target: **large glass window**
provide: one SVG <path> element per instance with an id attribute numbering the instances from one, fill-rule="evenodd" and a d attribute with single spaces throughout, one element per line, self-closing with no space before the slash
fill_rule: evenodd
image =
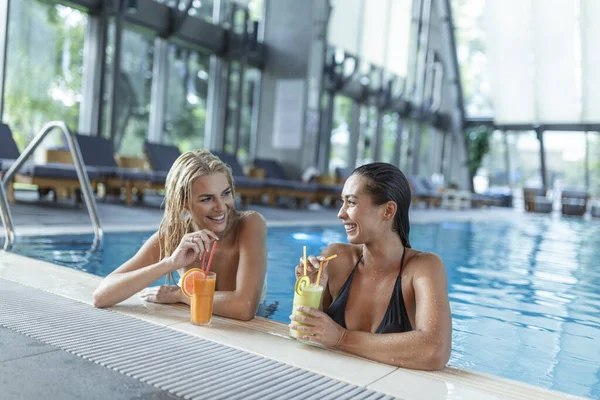
<path id="1" fill-rule="evenodd" d="M 501 131 L 494 131 L 489 139 L 489 150 L 482 161 L 482 164 L 477 177 L 475 177 L 476 185 L 478 180 L 485 180 L 484 190 L 490 187 L 500 187 L 509 185 L 509 172 L 506 163 L 507 151 L 505 139 L 505 134 Z M 512 162 L 509 158 L 509 164 Z M 511 169 L 513 167 L 511 163 Z"/>
<path id="2" fill-rule="evenodd" d="M 208 89 L 208 69 L 209 57 L 205 55 L 170 44 L 168 55 L 168 80 L 165 124 L 162 139 L 164 143 L 175 145 L 183 152 L 204 147 L 204 133 L 206 114 L 206 105 Z"/>
<path id="3" fill-rule="evenodd" d="M 514 180 L 515 186 L 523 188 L 523 187 L 542 188 L 540 160 L 540 146 L 535 131 L 527 132 L 510 132 L 508 136 L 509 151 L 511 163 L 511 169 L 514 169 Z"/>
<path id="4" fill-rule="evenodd" d="M 397 166 L 398 160 L 394 160 L 395 149 L 397 144 L 397 126 L 399 122 L 398 114 L 394 113 L 387 113 L 383 116 L 381 157 L 381 161 L 388 162 Z"/>
<path id="5" fill-rule="evenodd" d="M 373 162 L 373 147 L 376 127 L 377 109 L 373 106 L 362 107 L 360 119 L 361 131 L 358 147 L 357 158 L 357 166 L 372 162 Z"/>
<path id="6" fill-rule="evenodd" d="M 240 96 L 241 101 L 238 105 L 238 87 L 240 76 L 240 63 L 237 61 L 232 61 L 231 66 L 231 71 L 229 83 L 228 112 L 225 141 L 225 151 L 229 153 L 236 153 L 239 161 L 243 164 L 247 163 L 249 156 L 252 132 L 252 116 L 254 104 L 254 91 L 258 89 L 258 80 L 260 71 L 254 68 L 248 68 L 244 70 L 241 98 Z M 239 125 L 239 135 L 237 138 L 237 150 L 235 147 L 237 118 L 240 118 Z"/>
<path id="7" fill-rule="evenodd" d="M 431 177 L 433 172 L 431 166 L 432 149 L 433 137 L 433 129 L 426 124 L 421 124 L 419 152 L 418 159 L 419 166 L 418 170 L 419 172 L 418 176 Z"/>
<path id="8" fill-rule="evenodd" d="M 231 61 L 229 80 L 229 87 L 227 101 L 227 116 L 225 130 L 225 134 L 224 151 L 228 153 L 232 153 L 236 150 L 235 147 L 236 133 L 235 131 L 238 105 L 238 85 L 240 77 L 240 63 L 237 61 Z"/>
<path id="9" fill-rule="evenodd" d="M 148 133 L 151 96 L 152 74 L 154 51 L 154 39 L 150 36 L 128 27 L 123 30 L 122 39 L 121 60 L 119 82 L 119 87 L 116 94 L 117 98 L 117 123 L 115 132 L 109 132 L 110 128 L 108 120 L 109 115 L 108 106 L 105 113 L 105 122 L 103 126 L 104 136 L 112 138 L 116 149 L 120 154 L 130 156 L 142 156 L 143 142 Z M 107 87 L 105 93 L 110 93 L 110 86 L 114 56 L 114 26 L 112 23 L 106 52 L 107 56 Z M 109 101 L 109 96 L 105 96 L 105 101 Z"/>
<path id="10" fill-rule="evenodd" d="M 249 160 L 251 141 L 253 133 L 253 129 L 252 120 L 255 106 L 258 106 L 254 103 L 255 97 L 255 91 L 260 90 L 259 86 L 260 70 L 255 68 L 246 69 L 244 76 L 244 82 L 242 92 L 242 102 L 239 144 L 237 154 L 238 158 L 242 164 L 247 164 Z"/>
<path id="11" fill-rule="evenodd" d="M 355 160 L 349 160 L 350 132 L 352 101 L 350 98 L 337 95 L 334 99 L 333 127 L 330 138 L 331 144 L 330 150 L 329 173 L 333 174 L 336 168 L 345 168 L 353 164 Z"/>
<path id="12" fill-rule="evenodd" d="M 231 28 L 231 14 L 233 11 L 234 7 L 241 8 L 248 8 L 250 21 L 256 21 L 263 22 L 263 16 L 264 0 L 222 0 L 222 9 L 221 7 L 223 26 L 226 28 Z M 234 19 L 234 25 L 232 30 L 237 33 L 242 33 L 244 30 L 244 14 L 241 12 L 236 12 Z"/>
<path id="13" fill-rule="evenodd" d="M 589 132 L 588 135 L 588 152 L 590 173 L 590 189 L 589 187 L 590 194 L 600 200 L 600 133 L 596 132 Z"/>
<path id="14" fill-rule="evenodd" d="M 84 31 L 87 23 L 87 15 L 75 9 L 35 0 L 11 1 L 8 29 L 9 40 L 7 50 L 6 74 L 3 121 L 11 126 L 15 140 L 22 150 L 44 124 L 51 120 L 63 120 L 73 129 L 77 128 L 82 89 Z M 57 135 L 47 140 L 60 140 Z"/>
<path id="15" fill-rule="evenodd" d="M 483 15 L 485 0 L 452 0 L 452 7 L 454 22 L 456 30 L 457 53 L 465 107 L 467 115 L 473 117 L 488 117 L 493 115 L 491 100 L 488 69 L 488 58 L 486 52 L 487 47 L 484 28 Z"/>
<path id="16" fill-rule="evenodd" d="M 412 119 L 405 122 L 403 128 L 401 138 L 402 144 L 401 142 L 400 163 L 400 169 L 407 175 L 411 174 L 412 164 L 412 140 L 414 133 L 414 129 L 415 123 Z"/>
<path id="17" fill-rule="evenodd" d="M 586 185 L 585 178 L 585 132 L 552 132 L 548 131 L 544 133 L 544 142 L 546 161 L 547 181 L 548 187 L 557 190 L 568 189 L 585 190 Z"/>
<path id="18" fill-rule="evenodd" d="M 191 7 L 189 10 L 188 15 L 194 17 L 202 19 L 208 22 L 212 22 L 213 8 L 214 4 L 214 0 L 193 0 Z M 180 10 L 184 10 L 188 2 L 181 2 L 177 0 L 153 0 L 159 3 L 164 4 L 172 8 L 179 7 Z"/>

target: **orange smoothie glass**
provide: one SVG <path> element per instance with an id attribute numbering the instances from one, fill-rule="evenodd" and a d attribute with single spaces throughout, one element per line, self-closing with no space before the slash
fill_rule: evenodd
<path id="1" fill-rule="evenodd" d="M 190 322 L 195 325 L 205 326 L 210 324 L 212 315 L 214 294 L 216 281 L 216 274 L 213 272 L 208 272 L 205 277 L 195 277 L 193 283 L 193 290 L 191 299 L 190 318 Z"/>

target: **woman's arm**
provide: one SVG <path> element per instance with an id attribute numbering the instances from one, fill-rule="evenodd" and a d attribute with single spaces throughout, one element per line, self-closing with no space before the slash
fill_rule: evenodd
<path id="1" fill-rule="evenodd" d="M 401 367 L 426 370 L 436 370 L 442 368 L 448 361 L 450 356 L 452 323 L 447 291 L 446 273 L 443 263 L 439 257 L 433 254 L 426 254 L 413 261 L 420 264 L 415 266 L 413 281 L 416 307 L 415 326 L 413 331 L 403 333 L 385 334 L 345 330 L 334 322 L 325 314 L 310 308 L 304 308 L 300 311 L 307 312 L 313 317 L 300 317 L 297 321 L 307 323 L 315 327 L 297 327 L 305 335 L 302 339 L 314 341 L 330 346 L 334 346 L 347 352 L 373 360 Z"/>
<path id="2" fill-rule="evenodd" d="M 94 293 L 94 306 L 99 307 L 109 307 L 126 299 L 143 289 L 163 276 L 178 269 L 187 266 L 203 254 L 213 240 L 219 240 L 215 233 L 207 230 L 202 230 L 185 234 L 174 252 L 160 261 L 160 254 L 159 235 L 155 232 L 140 249 L 137 254 L 106 277 Z M 145 300 L 164 303 L 178 301 L 180 291 L 174 291 L 175 287 L 164 286 L 153 290 L 148 293 L 140 293 Z"/>
<path id="3" fill-rule="evenodd" d="M 125 300 L 146 287 L 168 273 L 176 269 L 167 259 L 159 260 L 160 249 L 159 251 L 158 233 L 155 233 L 149 238 L 134 256 L 106 277 L 95 291 L 93 295 L 93 303 L 95 307 L 103 308 L 112 306 L 120 302 Z"/>
<path id="4" fill-rule="evenodd" d="M 266 239 L 267 229 L 264 218 L 258 213 L 250 213 L 244 216 L 239 238 L 239 262 L 236 280 L 236 289 L 232 291 L 219 291 L 215 292 L 213 307 L 213 314 L 246 321 L 254 318 L 259 304 L 265 279 L 267 259 Z"/>

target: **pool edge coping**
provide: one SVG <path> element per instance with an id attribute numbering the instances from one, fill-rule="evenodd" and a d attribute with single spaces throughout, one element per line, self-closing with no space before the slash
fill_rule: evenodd
<path id="1" fill-rule="evenodd" d="M 449 366 L 440 371 L 431 372 L 410 370 L 378 363 L 336 350 L 328 349 L 318 349 L 318 351 L 326 351 L 329 356 L 343 360 L 354 360 L 367 368 L 379 365 L 388 370 L 383 374 L 361 386 L 394 396 L 401 396 L 406 399 L 417 397 L 407 397 L 406 388 L 404 392 L 390 393 L 389 384 L 383 384 L 394 375 L 427 380 L 432 384 L 439 383 L 458 385 L 470 390 L 504 398 L 526 398 L 530 393 L 532 399 L 542 396 L 560 398 L 582 398 L 572 395 L 506 378 L 471 370 Z M 187 323 L 187 317 L 183 318 L 181 312 L 188 316 L 187 306 L 179 305 L 158 305 L 154 310 L 168 311 L 180 315 L 166 317 L 148 312 L 122 311 L 118 306 L 110 308 L 114 311 L 138 318 L 148 322 L 165 326 L 178 331 L 183 331 L 194 336 L 219 343 L 327 376 L 333 379 L 348 381 L 326 371 L 310 369 L 303 365 L 295 364 L 289 360 L 266 355 L 233 343 L 234 340 L 207 335 L 207 330 L 202 335 L 202 329 Z M 4 270 L 7 266 L 0 259 L 0 277 L 32 287 L 88 304 L 92 302 L 81 297 L 65 295 L 64 289 L 76 287 L 95 287 L 102 278 L 91 274 L 55 264 L 0 250 L 0 255 L 7 255 L 15 261 L 26 261 L 52 273 L 74 278 L 67 283 L 43 287 L 29 284 L 25 273 L 18 273 L 11 278 L 4 276 Z M 269 327 L 276 327 L 287 331 L 286 324 L 258 317 L 248 322 L 237 321 L 216 317 L 216 320 L 229 326 L 251 331 L 259 335 L 268 335 L 260 339 L 278 337 L 282 335 L 269 332 Z M 170 323 L 161 322 L 160 318 L 170 319 Z M 286 338 L 287 344 L 294 345 L 294 341 Z M 17 270 L 21 267 L 13 265 Z M 502 387 L 507 390 L 498 390 Z"/>

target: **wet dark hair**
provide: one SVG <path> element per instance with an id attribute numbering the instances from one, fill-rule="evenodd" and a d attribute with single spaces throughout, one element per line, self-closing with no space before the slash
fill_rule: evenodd
<path id="1" fill-rule="evenodd" d="M 394 218 L 393 230 L 399 234 L 403 245 L 407 248 L 411 248 L 409 237 L 410 226 L 409 223 L 409 209 L 411 201 L 411 190 L 407 179 L 403 173 L 395 166 L 389 163 L 377 162 L 363 165 L 357 168 L 353 171 L 352 175 L 362 176 L 369 179 L 365 188 L 367 193 L 372 197 L 373 201 L 376 205 L 382 205 L 390 201 L 396 202 L 397 208 Z"/>

